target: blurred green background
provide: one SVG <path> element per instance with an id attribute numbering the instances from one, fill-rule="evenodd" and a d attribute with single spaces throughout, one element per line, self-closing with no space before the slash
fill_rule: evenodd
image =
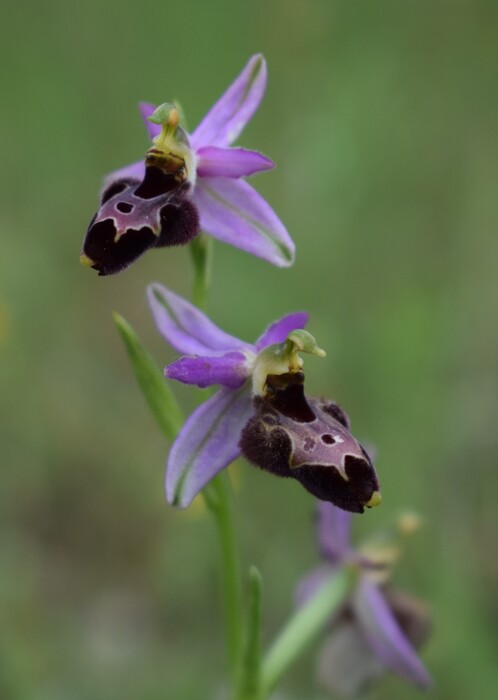
<path id="1" fill-rule="evenodd" d="M 239 2 L 48 0 L 4 5 L 0 31 L 2 74 L 0 316 L 0 696 L 1 700 L 193 699 L 216 697 L 225 670 L 217 575 L 218 551 L 213 526 L 199 504 L 183 513 L 168 508 L 163 499 L 163 473 L 167 447 L 141 396 L 110 314 L 116 309 L 130 321 L 162 366 L 174 357 L 153 326 L 145 301 L 145 285 L 155 279 L 188 296 L 192 279 L 187 249 L 151 251 L 124 274 L 102 279 L 78 263 L 80 248 L 104 173 L 137 159 L 149 147 L 135 103 L 179 98 L 194 126 L 256 51 L 264 52 L 269 64 L 268 95 L 239 142 L 272 156 L 279 168 L 253 180 L 281 216 L 297 244 L 298 260 L 291 270 L 278 270 L 233 248 L 217 243 L 208 312 L 226 330 L 251 342 L 272 319 L 299 308 L 311 311 L 310 330 L 328 352 L 327 360 L 307 360 L 308 391 L 336 398 L 349 411 L 356 436 L 377 446 L 384 502 L 355 521 L 358 538 L 392 523 L 403 507 L 417 510 L 425 522 L 395 573 L 399 586 L 429 601 L 434 614 L 434 636 L 422 654 L 437 683 L 433 696 L 445 700 L 492 697 L 498 684 L 496 661 L 498 565 L 496 555 L 497 438 L 497 161 L 496 157 L 498 4 L 482 1 L 373 2 L 286 0 Z M 241 465 L 235 468 L 237 525 L 244 566 L 255 563 L 264 575 L 265 642 L 270 642 L 292 607 L 295 582 L 318 561 L 313 532 L 313 502 L 302 488 Z M 296 700 L 324 697 L 314 678 L 315 647 L 282 685 L 285 697 Z M 418 692 L 389 676 L 372 696 L 386 700 L 418 697 Z M 178 394 L 186 410 L 194 406 L 196 392 L 181 386 Z"/>

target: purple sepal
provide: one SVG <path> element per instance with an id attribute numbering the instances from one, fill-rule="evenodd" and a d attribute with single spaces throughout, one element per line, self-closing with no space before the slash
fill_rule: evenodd
<path id="1" fill-rule="evenodd" d="M 262 55 L 258 54 L 251 58 L 242 72 L 210 110 L 192 134 L 191 141 L 194 147 L 198 148 L 206 144 L 225 147 L 234 142 L 257 109 L 264 94 L 267 76 L 266 63 Z"/>
<path id="2" fill-rule="evenodd" d="M 200 148 L 197 152 L 197 175 L 201 177 L 219 177 L 238 178 L 250 175 L 267 170 L 272 169 L 275 165 L 270 159 L 258 152 L 241 148 L 225 148 L 209 146 Z"/>
<path id="3" fill-rule="evenodd" d="M 432 686 L 432 680 L 394 616 L 383 594 L 376 585 L 363 576 L 359 581 L 353 596 L 352 602 L 360 628 L 376 656 L 382 664 L 410 682 L 426 690 Z"/>
<path id="4" fill-rule="evenodd" d="M 179 352 L 188 355 L 211 355 L 218 352 L 230 351 L 252 347 L 242 341 L 224 332 L 219 328 L 204 314 L 194 306 L 158 283 L 152 283 L 148 289 L 148 296 L 150 305 L 155 322 L 160 332 L 170 345 Z"/>
<path id="5" fill-rule="evenodd" d="M 350 533 L 352 518 L 351 513 L 338 508 L 331 503 L 320 501 L 318 504 L 318 534 L 319 546 L 324 557 L 332 563 L 344 561 L 349 555 L 351 551 L 350 544 Z"/>
<path id="6" fill-rule="evenodd" d="M 255 343 L 257 351 L 259 351 L 270 345 L 284 342 L 290 333 L 295 330 L 305 328 L 309 318 L 308 312 L 297 312 L 289 314 L 269 325 L 265 331 Z"/>
<path id="7" fill-rule="evenodd" d="M 194 201 L 197 205 L 201 218 L 201 228 L 215 238 L 244 250 L 277 266 L 286 267 L 293 263 L 295 254 L 295 246 L 283 224 L 265 200 L 244 180 L 224 178 L 198 178 L 194 192 Z"/>
<path id="8" fill-rule="evenodd" d="M 166 474 L 166 496 L 169 503 L 183 508 L 188 506 L 193 499 L 218 472 L 236 459 L 240 454 L 238 443 L 241 430 L 251 415 L 252 407 L 249 398 L 250 389 L 246 387 L 238 391 L 223 388 L 195 410 L 185 423 L 171 449 L 168 460 Z"/>
<path id="9" fill-rule="evenodd" d="M 165 370 L 166 376 L 186 384 L 192 384 L 202 388 L 217 384 L 233 389 L 237 389 L 242 386 L 248 377 L 247 356 L 240 352 L 232 351 L 217 356 L 183 357 L 167 366 Z"/>

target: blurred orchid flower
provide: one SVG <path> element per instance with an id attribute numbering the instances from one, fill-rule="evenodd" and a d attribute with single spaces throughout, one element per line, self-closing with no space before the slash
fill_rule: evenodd
<path id="1" fill-rule="evenodd" d="M 109 275 L 126 268 L 149 248 L 186 244 L 202 230 L 216 238 L 262 258 L 277 266 L 290 266 L 294 259 L 294 245 L 285 227 L 266 201 L 242 178 L 273 168 L 274 163 L 259 152 L 231 146 L 256 111 L 265 91 L 267 74 L 265 59 L 260 55 L 255 55 L 190 136 L 180 125 L 180 114 L 177 106 L 167 103 L 157 107 L 142 102 L 140 111 L 154 145 L 146 154 L 145 160 L 125 167 L 109 175 L 105 180 L 99 209 L 91 222 L 84 241 L 81 262 L 97 270 L 100 275 Z"/>
<path id="2" fill-rule="evenodd" d="M 159 284 L 149 286 L 149 301 L 157 327 L 170 345 L 185 355 L 165 368 L 166 377 L 201 387 L 221 385 L 220 389 L 191 414 L 171 448 L 166 471 L 166 493 L 169 503 L 186 507 L 200 490 L 220 471 L 242 454 L 253 464 L 276 475 L 294 478 L 317 497 L 337 503 L 341 507 L 358 512 L 380 502 L 378 480 L 368 455 L 350 433 L 348 420 L 340 407 L 327 399 L 305 399 L 301 352 L 324 356 L 312 336 L 303 329 L 309 315 L 301 312 L 290 314 L 271 324 L 253 345 L 223 332 L 196 307 Z"/>
<path id="3" fill-rule="evenodd" d="M 330 693 L 352 698 L 360 694 L 389 670 L 421 689 L 432 687 L 432 681 L 416 652 L 428 638 L 431 626 L 427 608 L 422 602 L 393 588 L 389 583 L 392 567 L 399 554 L 396 546 L 373 546 L 360 550 L 353 549 L 350 542 L 351 515 L 335 507 L 331 503 L 319 502 L 318 541 L 325 563 L 302 580 L 297 591 L 298 604 L 303 604 L 344 565 L 355 565 L 359 571 L 358 581 L 347 602 L 331 621 L 329 634 L 319 660 L 319 677 Z"/>

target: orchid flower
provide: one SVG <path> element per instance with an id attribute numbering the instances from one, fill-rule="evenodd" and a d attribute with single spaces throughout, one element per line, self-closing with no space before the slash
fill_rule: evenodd
<path id="1" fill-rule="evenodd" d="M 290 314 L 271 324 L 253 345 L 225 333 L 193 305 L 159 284 L 149 286 L 149 300 L 157 327 L 169 344 L 185 355 L 165 368 L 166 377 L 202 388 L 220 384 L 220 389 L 192 413 L 170 449 L 166 473 L 166 496 L 170 503 L 185 507 L 215 475 L 242 454 L 253 464 L 275 475 L 294 478 L 318 498 L 332 501 L 341 507 L 357 512 L 380 502 L 379 484 L 370 458 L 349 431 L 349 422 L 341 408 L 331 400 L 305 398 L 301 352 L 324 356 L 313 337 L 303 329 L 309 317 L 303 312 Z"/>
<path id="2" fill-rule="evenodd" d="M 432 680 L 415 651 L 426 641 L 430 631 L 430 621 L 425 604 L 395 589 L 388 583 L 392 567 L 400 552 L 395 546 L 371 546 L 355 551 L 350 542 L 351 515 L 328 503 L 319 502 L 318 543 L 325 563 L 302 580 L 297 591 L 298 604 L 304 603 L 344 565 L 354 565 L 359 573 L 357 582 L 347 602 L 331 621 L 329 635 L 319 661 L 319 675 L 324 685 L 334 694 L 350 697 L 358 695 L 384 674 L 386 670 L 391 670 L 407 681 L 423 689 L 431 688 Z"/>
<path id="3" fill-rule="evenodd" d="M 180 114 L 177 107 L 167 103 L 158 107 L 145 103 L 140 104 L 140 111 L 153 144 L 142 161 L 127 166 L 109 175 L 105 180 L 99 209 L 90 224 L 83 246 L 81 262 L 98 270 L 100 276 L 112 274 L 125 268 L 151 247 L 161 247 L 188 243 L 202 230 L 218 239 L 264 259 L 277 266 L 290 266 L 294 259 L 294 245 L 283 224 L 268 204 L 243 178 L 274 167 L 274 162 L 258 152 L 230 146 L 238 137 L 257 109 L 265 91 L 267 73 L 265 59 L 260 55 L 255 55 L 190 136 L 180 125 Z"/>

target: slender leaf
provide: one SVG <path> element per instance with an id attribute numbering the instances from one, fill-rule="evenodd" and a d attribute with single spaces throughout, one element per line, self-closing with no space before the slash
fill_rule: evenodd
<path id="1" fill-rule="evenodd" d="M 261 683 L 263 699 L 268 697 L 286 671 L 314 640 L 326 625 L 333 614 L 343 602 L 351 589 L 355 578 L 351 569 L 344 567 L 334 574 L 330 581 L 324 584 L 312 598 L 302 607 L 295 612 L 274 643 L 262 665 Z"/>
<path id="2" fill-rule="evenodd" d="M 148 404 L 160 428 L 169 440 L 173 440 L 183 425 L 184 420 L 182 412 L 163 374 L 141 342 L 136 333 L 124 318 L 115 312 L 114 319 L 129 355 L 133 370 Z"/>

